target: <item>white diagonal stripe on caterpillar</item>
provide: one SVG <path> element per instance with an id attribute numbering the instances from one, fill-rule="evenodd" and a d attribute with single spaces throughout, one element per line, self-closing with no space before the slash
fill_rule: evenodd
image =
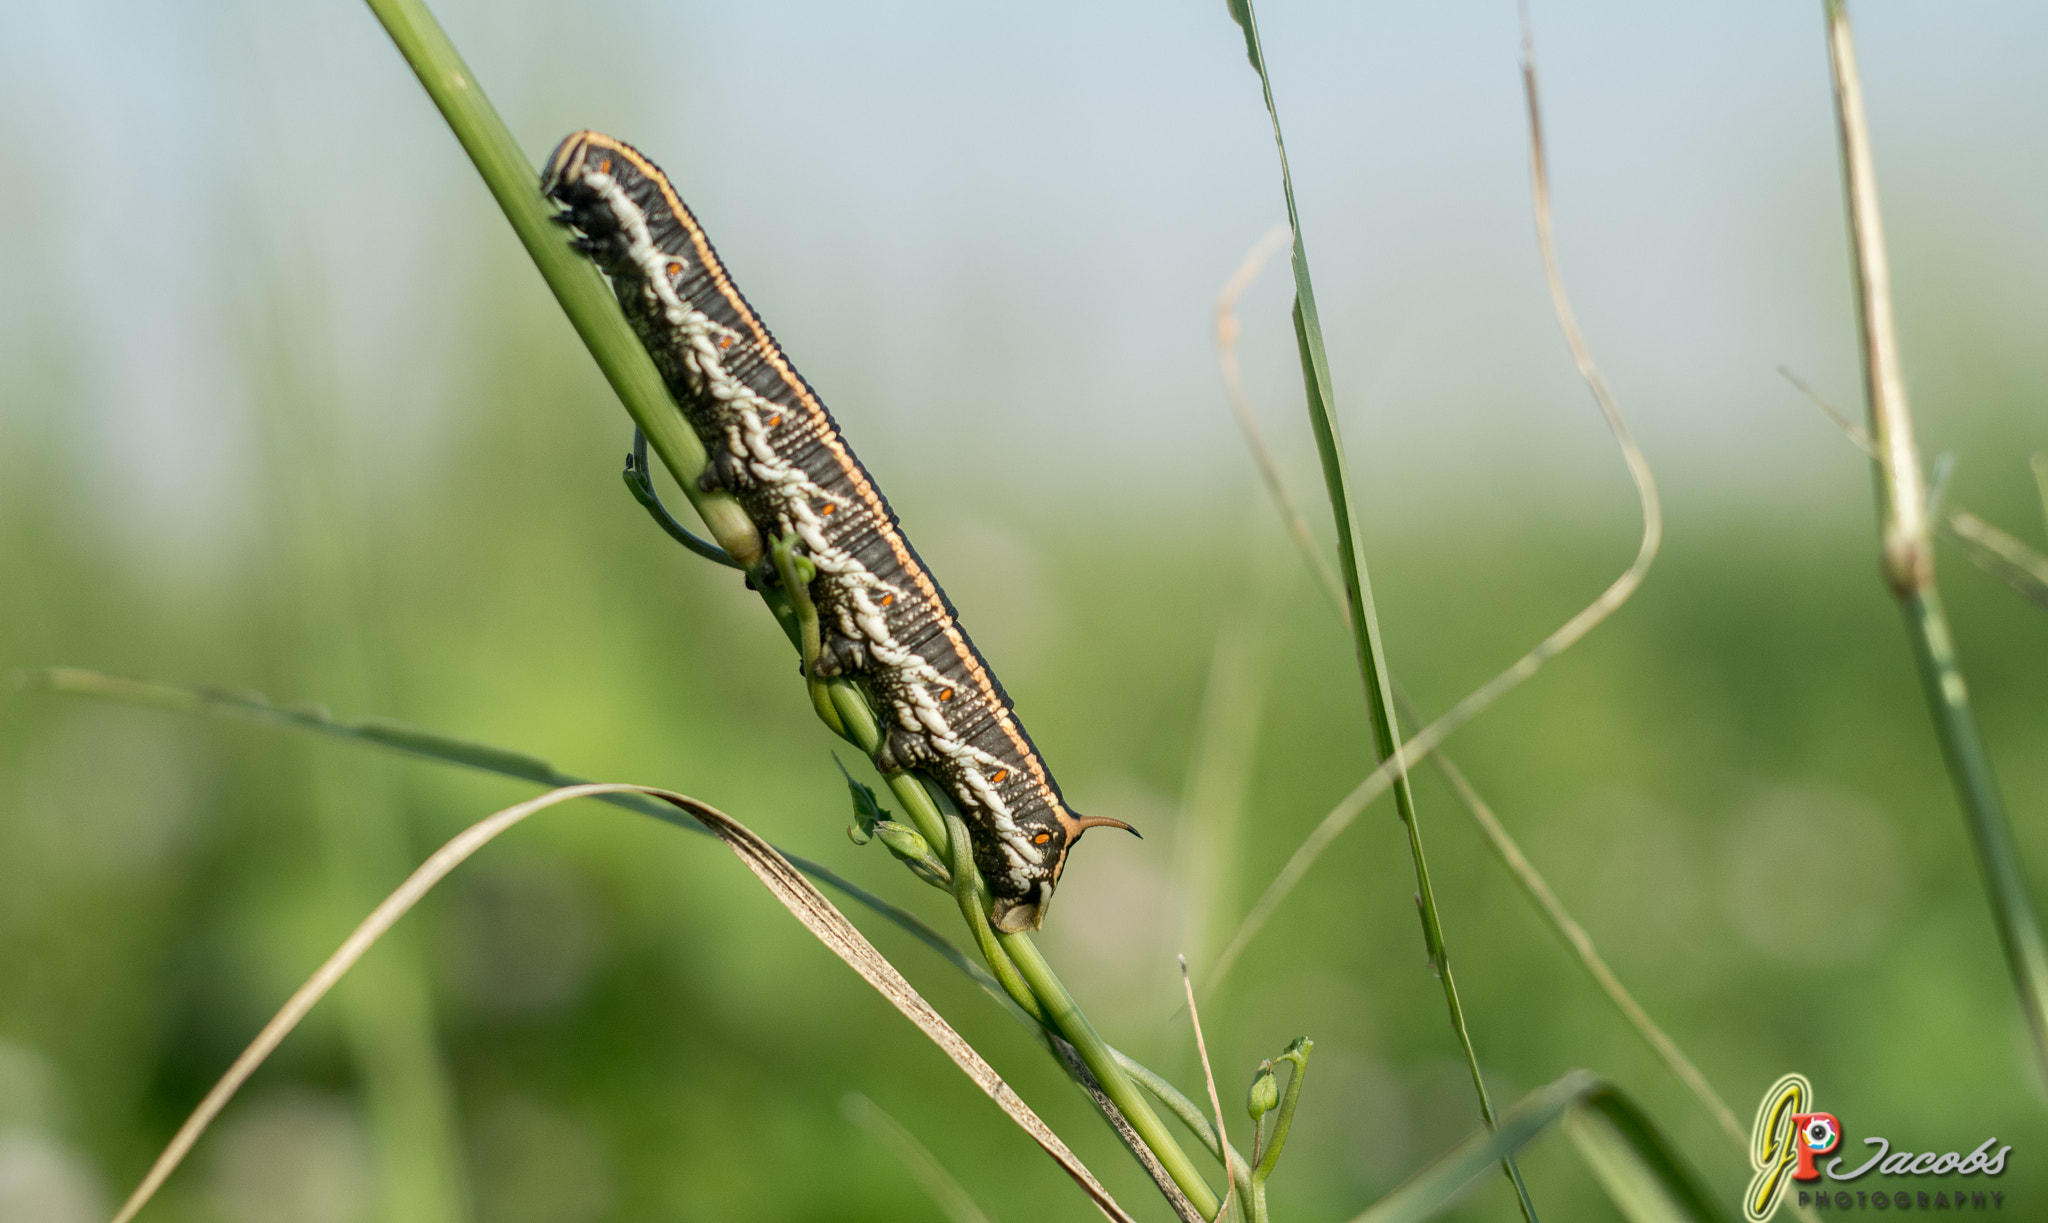
<path id="1" fill-rule="evenodd" d="M 1090 826 L 1119 821 L 1073 815 L 987 664 L 967 637 L 943 592 L 901 532 L 894 515 L 837 426 L 732 282 L 701 228 L 662 172 L 630 147 L 596 132 L 566 138 L 550 161 L 542 189 L 568 209 L 568 218 L 585 236 L 578 245 L 596 259 L 713 461 L 704 479 L 731 490 L 762 535 L 791 539 L 816 570 L 809 587 L 824 633 L 815 665 L 819 674 L 850 676 L 868 690 L 889 729 L 874 756 L 883 771 L 922 768 L 956 801 L 968 823 L 975 859 L 990 883 L 993 924 L 1010 931 L 1038 926 L 1073 841 Z"/>

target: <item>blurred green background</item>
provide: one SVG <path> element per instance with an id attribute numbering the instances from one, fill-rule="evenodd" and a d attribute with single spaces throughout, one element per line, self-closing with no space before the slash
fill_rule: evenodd
<path id="1" fill-rule="evenodd" d="M 779 632 L 733 575 L 679 554 L 618 487 L 627 425 L 418 90 L 363 10 L 3 5 L 0 141 L 18 175 L 0 210 L 0 669 L 77 665 L 382 715 L 539 754 L 569 772 L 684 789 L 952 930 L 949 905 L 873 848 L 848 844 L 845 792 Z M 447 5 L 448 26 L 536 158 L 573 126 L 609 126 L 668 166 L 882 483 L 1080 809 L 1130 819 L 1146 839 L 1090 836 L 1069 869 L 1043 943 L 1110 1040 L 1195 1089 L 1174 953 L 1201 967 L 1297 842 L 1369 767 L 1361 700 L 1345 636 L 1259 496 L 1230 426 L 1206 331 L 1212 294 L 1280 208 L 1256 86 L 1222 10 L 994 13 L 766 5 L 744 11 Z M 2048 1201 L 2043 1093 L 1896 621 L 1881 587 L 1861 459 L 1771 369 L 1786 362 L 1847 405 L 1856 385 L 1818 15 L 1757 5 L 1698 15 L 1538 11 L 1568 280 L 1667 491 L 1667 548 L 1638 599 L 1450 746 L 1631 985 L 1741 1114 L 1785 1070 L 1803 1070 L 1849 1133 L 1921 1152 L 2011 1142 L 2007 1211 Z M 1067 1181 L 945 1060 L 706 840 L 595 805 L 543 815 L 460 870 L 262 1070 L 147 1217 L 241 1221 L 940 1218 L 906 1171 L 839 1104 L 858 1090 L 900 1120 L 1000 1219 L 1089 1214 Z M 1391 660 L 1425 711 L 1442 710 L 1570 615 L 1627 563 L 1636 530 L 1628 488 L 1551 327 L 1527 229 L 1512 14 L 1273 7 L 1262 19 L 1291 137 Z M 244 1042 L 379 896 L 444 837 L 531 789 L 270 729 L 11 691 L 0 694 L 0 1214 L 52 1223 L 103 1216 Z M 1940 15 L 1859 7 L 1924 444 L 1960 456 L 1953 497 L 2040 547 L 2044 522 L 2025 459 L 2048 444 L 2038 141 L 2048 95 L 2018 55 L 2044 19 L 2014 4 Z M 1203 1013 L 1231 1117 L 1254 1065 L 1300 1034 L 1318 1042 L 1301 1114 L 1271 1197 L 1284 1218 L 1345 1219 L 1476 1124 L 1470 1090 L 1421 949 L 1404 841 L 1383 804 L 1337 843 Z M 1732 1202 L 1747 1168 L 1578 971 L 1426 770 L 1419 791 L 1451 952 L 1497 1101 L 1587 1065 L 1636 1093 Z M 1966 666 L 2037 885 L 2048 857 L 2048 619 L 1950 552 L 1942 571 Z M 1165 1215 L 1101 1122 L 1009 1018 L 932 954 L 853 908 L 848 912 L 1143 1218 Z M 1252 393 L 1301 496 L 1316 492 L 1278 268 L 1244 302 Z M 1547 1218 L 1608 1217 L 1576 1158 L 1552 1135 L 1524 1163 Z M 1195 757 L 1207 698 L 1250 763 L 1240 799 Z M 1485 1178 L 1459 1217 L 1513 1218 L 1504 1185 Z"/>

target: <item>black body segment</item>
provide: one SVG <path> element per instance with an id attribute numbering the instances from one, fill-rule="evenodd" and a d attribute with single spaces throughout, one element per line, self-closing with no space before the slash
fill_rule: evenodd
<path id="1" fill-rule="evenodd" d="M 541 183 L 613 286 L 626 314 L 711 457 L 704 482 L 733 493 L 764 537 L 793 537 L 818 571 L 809 592 L 818 609 L 822 635 L 819 673 L 854 677 L 867 688 L 886 731 L 876 762 L 882 770 L 922 769 L 944 786 L 971 830 L 975 859 L 993 894 L 992 924 L 1007 932 L 1038 927 L 1074 840 L 1089 826 L 1122 822 L 1073 815 L 990 669 L 964 632 L 948 599 L 902 533 L 895 515 L 824 406 L 735 287 L 707 238 L 662 171 L 625 143 L 592 131 L 564 139 L 551 158 Z"/>

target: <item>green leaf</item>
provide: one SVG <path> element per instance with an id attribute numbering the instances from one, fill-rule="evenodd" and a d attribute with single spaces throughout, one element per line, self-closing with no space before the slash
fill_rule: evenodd
<path id="1" fill-rule="evenodd" d="M 1253 69 L 1263 77 L 1265 72 L 1248 0 L 1227 0 L 1227 6 L 1231 17 L 1244 34 L 1247 55 Z"/>
<path id="2" fill-rule="evenodd" d="M 1564 1127 L 1586 1165 L 1620 1212 L 1633 1223 L 1676 1223 L 1725 1217 L 1723 1212 L 1644 1115 L 1616 1089 L 1596 1092 L 1565 1114 Z"/>
<path id="3" fill-rule="evenodd" d="M 1376 761 L 1395 760 L 1391 789 L 1410 847 L 1427 960 L 1442 987 L 1451 1024 L 1472 1077 L 1481 1115 L 1490 1123 L 1496 1117 L 1465 1019 L 1451 967 L 1422 840 L 1413 791 L 1406 769 L 1399 764 L 1400 741 L 1389 671 L 1365 562 L 1356 538 L 1344 453 L 1335 413 L 1333 388 L 1280 121 L 1251 0 L 1229 0 L 1230 14 L 1244 34 L 1252 67 L 1257 72 L 1273 130 L 1288 221 L 1293 234 L 1292 265 L 1296 289 L 1293 313 L 1310 424 L 1317 446 L 1332 514 L 1355 654 L 1365 690 Z M 1536 1223 L 1537 1214 L 1513 1158 L 1503 1158 L 1503 1172 L 1513 1184 L 1524 1220 Z"/>
<path id="4" fill-rule="evenodd" d="M 1444 1210 L 1468 1183 L 1554 1124 L 1567 1118 L 1579 1151 L 1615 1205 L 1634 1223 L 1681 1221 L 1688 1223 L 1727 1223 L 1733 1217 L 1708 1195 L 1698 1178 L 1636 1106 L 1620 1090 L 1598 1076 L 1583 1070 L 1569 1073 L 1502 1112 L 1495 1129 L 1477 1131 L 1354 1219 L 1354 1223 L 1417 1223 Z"/>
<path id="5" fill-rule="evenodd" d="M 880 804 L 875 792 L 867 785 L 854 778 L 834 752 L 833 759 L 848 785 L 857 823 L 848 829 L 849 837 L 856 845 L 865 845 L 872 837 L 877 825 L 890 819 L 891 812 Z"/>
<path id="6" fill-rule="evenodd" d="M 25 689 L 115 701 L 178 712 L 242 718 L 406 752 L 423 758 L 534 782 L 554 788 L 588 783 L 532 755 L 380 719 L 341 723 L 319 708 L 281 708 L 260 694 L 230 692 L 132 679 L 66 666 L 22 673 L 16 680 Z M 799 855 L 782 852 L 800 870 L 901 928 L 976 982 L 1032 1032 L 1040 1026 L 1013 1002 L 994 977 L 942 934 L 914 914 L 858 886 L 827 867 Z M 711 835 L 699 822 L 679 815 L 671 806 L 637 794 L 608 792 L 595 799 L 660 820 L 698 835 Z"/>

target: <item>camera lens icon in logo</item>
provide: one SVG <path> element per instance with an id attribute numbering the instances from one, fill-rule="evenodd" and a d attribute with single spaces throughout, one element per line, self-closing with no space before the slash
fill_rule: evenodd
<path id="1" fill-rule="evenodd" d="M 1839 1141 L 1840 1136 L 1834 1118 L 1824 1115 L 1809 1117 L 1802 1131 L 1802 1136 L 1809 1150 L 1819 1153 L 1833 1150 Z"/>

